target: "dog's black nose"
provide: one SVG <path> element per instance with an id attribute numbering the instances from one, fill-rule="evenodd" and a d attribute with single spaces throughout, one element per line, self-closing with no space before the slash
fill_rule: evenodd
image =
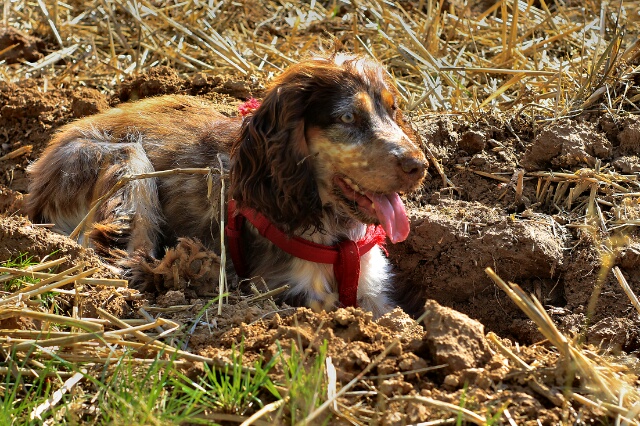
<path id="1" fill-rule="evenodd" d="M 418 158 L 411 156 L 405 156 L 399 159 L 401 168 L 406 174 L 413 176 L 418 175 L 422 176 L 427 168 L 427 163 L 426 159 L 422 158 Z"/>

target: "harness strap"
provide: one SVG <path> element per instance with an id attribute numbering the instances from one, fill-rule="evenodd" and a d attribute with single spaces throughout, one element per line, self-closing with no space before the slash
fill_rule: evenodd
<path id="1" fill-rule="evenodd" d="M 370 225 L 364 238 L 356 242 L 347 239 L 331 246 L 319 244 L 299 237 L 289 237 L 269 221 L 264 215 L 250 208 L 238 209 L 236 200 L 229 200 L 228 205 L 226 232 L 229 250 L 237 274 L 241 277 L 249 277 L 249 271 L 242 252 L 242 227 L 245 219 L 257 229 L 260 235 L 269 240 L 283 251 L 295 257 L 308 261 L 317 263 L 332 264 L 334 272 L 338 285 L 339 301 L 344 306 L 357 306 L 357 293 L 361 262 L 361 256 L 368 253 L 375 245 L 383 245 L 386 235 L 381 226 Z"/>

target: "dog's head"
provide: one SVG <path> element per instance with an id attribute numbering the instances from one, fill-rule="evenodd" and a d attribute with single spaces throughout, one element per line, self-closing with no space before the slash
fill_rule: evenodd
<path id="1" fill-rule="evenodd" d="M 328 207 L 365 223 L 381 223 L 392 242 L 404 241 L 409 231 L 409 224 L 399 193 L 413 190 L 419 186 L 425 176 L 427 164 L 424 154 L 416 144 L 415 137 L 398 107 L 397 92 L 381 65 L 372 60 L 357 56 L 338 54 L 328 59 L 313 59 L 294 65 L 276 79 L 258 110 L 245 120 L 241 139 L 232 151 L 231 186 L 232 197 L 243 205 L 255 208 L 289 233 L 301 227 L 320 226 L 322 209 Z"/>

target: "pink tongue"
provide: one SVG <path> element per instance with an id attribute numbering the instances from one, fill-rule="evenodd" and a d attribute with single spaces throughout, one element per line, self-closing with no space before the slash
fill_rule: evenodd
<path id="1" fill-rule="evenodd" d="M 397 193 L 386 195 L 367 193 L 367 195 L 374 203 L 377 217 L 392 243 L 397 243 L 405 240 L 409 234 L 410 226 L 406 213 L 405 206 Z"/>

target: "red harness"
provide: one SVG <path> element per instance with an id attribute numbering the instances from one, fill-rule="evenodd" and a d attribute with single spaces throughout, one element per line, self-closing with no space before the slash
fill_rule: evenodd
<path id="1" fill-rule="evenodd" d="M 332 246 L 318 244 L 299 237 L 289 237 L 275 226 L 263 215 L 250 208 L 237 209 L 237 203 L 231 199 L 228 203 L 227 222 L 225 232 L 227 236 L 229 251 L 237 274 L 241 277 L 249 277 L 249 271 L 243 257 L 241 231 L 245 219 L 257 229 L 260 235 L 266 238 L 286 253 L 298 258 L 315 263 L 333 264 L 334 273 L 338 284 L 339 300 L 342 306 L 357 306 L 357 293 L 360 270 L 360 258 L 375 246 L 384 244 L 386 235 L 381 226 L 369 225 L 363 239 L 356 242 L 349 240 L 342 241 Z"/>

